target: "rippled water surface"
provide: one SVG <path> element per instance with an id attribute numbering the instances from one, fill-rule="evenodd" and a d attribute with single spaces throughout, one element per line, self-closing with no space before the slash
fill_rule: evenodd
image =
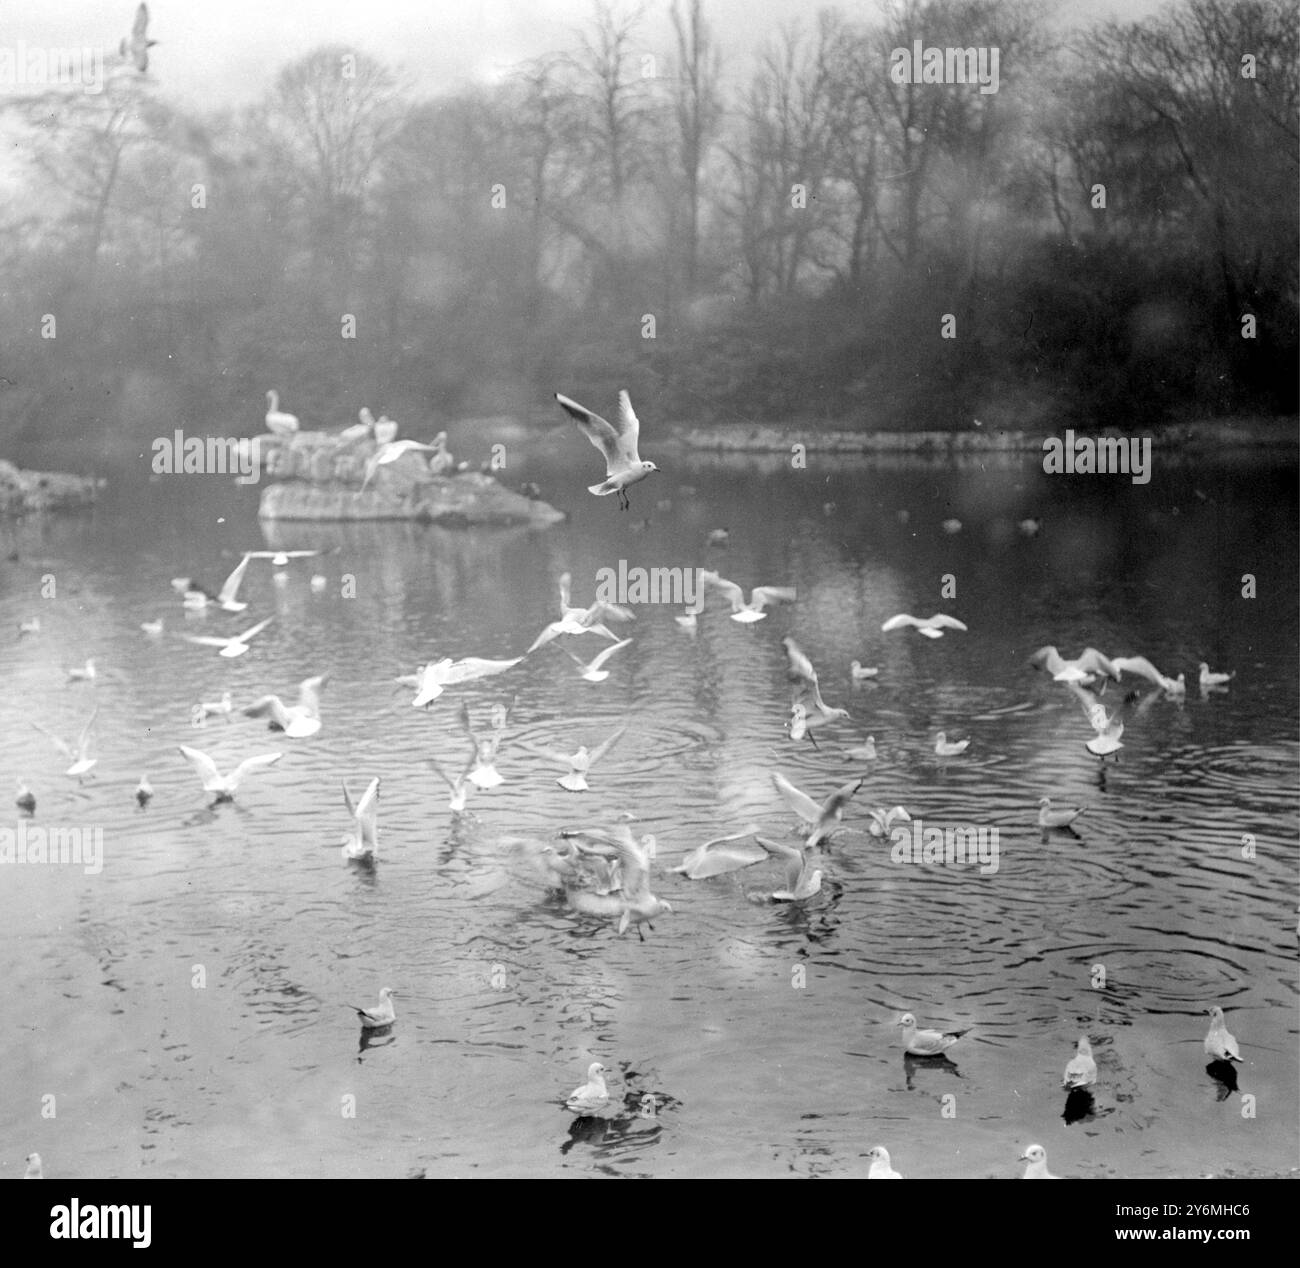
<path id="1" fill-rule="evenodd" d="M 1047 478 L 1034 465 L 782 464 L 661 458 L 665 471 L 634 491 L 631 512 L 581 493 L 592 474 L 580 440 L 526 471 L 572 519 L 543 533 L 365 525 L 281 525 L 268 544 L 328 552 L 281 570 L 253 561 L 242 614 L 185 614 L 167 582 L 188 573 L 216 586 L 245 549 L 266 547 L 253 491 L 195 477 L 117 490 L 93 513 L 1 525 L 0 658 L 0 768 L 13 832 L 12 781 L 21 774 L 39 797 L 34 825 L 102 830 L 103 872 L 27 864 L 0 867 L 0 973 L 10 1018 L 1 1038 L 0 1167 L 12 1176 L 34 1148 L 56 1176 L 865 1175 L 867 1148 L 883 1142 L 905 1176 L 1015 1176 L 1031 1140 L 1066 1177 L 1285 1173 L 1297 1165 L 1297 530 L 1292 469 L 1251 458 L 1161 465 L 1146 488 L 1112 477 Z M 392 679 L 434 656 L 518 656 L 555 612 L 557 576 L 570 570 L 579 602 L 620 558 L 632 566 L 710 566 L 742 584 L 796 585 L 799 601 L 747 626 L 712 608 L 690 636 L 667 606 L 642 605 L 604 684 L 582 682 L 561 640 L 502 676 L 450 690 L 426 713 Z M 538 881 L 520 844 L 625 812 L 659 841 L 653 890 L 676 907 L 639 938 L 571 911 Z M 749 823 L 796 842 L 794 819 L 770 785 L 775 770 L 819 798 L 856 773 L 867 778 L 825 856 L 823 892 L 798 906 L 762 900 L 782 879 L 775 863 L 697 883 L 666 871 L 688 848 Z M 1025 659 L 1045 642 L 1144 656 L 1193 682 L 1184 702 L 1145 698 L 1131 709 L 1119 762 L 1099 771 L 1079 704 Z M 901 803 L 927 824 L 997 828 L 998 868 L 897 863 L 865 829 L 867 809 Z M 464 759 L 455 713 L 465 699 L 479 722 L 517 696 L 498 764 L 507 781 L 454 819 L 428 756 L 455 770 Z M 230 689 L 238 705 L 328 670 L 321 734 L 292 741 L 247 718 L 190 726 L 191 705 Z M 799 744 L 787 737 L 784 635 L 793 635 L 819 668 L 824 697 L 853 715 Z M 342 861 L 342 778 L 356 791 L 381 774 L 380 862 L 372 869 Z M 221 764 L 279 748 L 286 756 L 214 810 L 176 745 L 209 749 Z M 908 1008 L 926 1025 L 971 1029 L 945 1065 L 905 1062 L 892 1023 Z M 1100 1071 L 1094 1113 L 1067 1126 L 1060 1075 L 1080 1033 L 1091 1035 Z M 576 1122 L 560 1103 L 594 1059 L 611 1068 L 614 1100 L 655 1106 Z M 1245 1056 L 1235 1094 L 1206 1074 L 1204 1008 L 1222 1003 Z M 577 796 L 555 785 L 559 771 L 518 742 L 570 751 L 629 727 Z M 81 785 L 34 721 L 72 740 L 96 704 L 95 771 Z M 370 1005 L 383 984 L 397 989 L 398 1024 L 362 1049 L 349 1001 Z M 879 627 L 893 613 L 944 610 L 970 626 L 936 641 Z M 179 639 L 181 632 L 233 633 L 270 614 L 275 620 L 237 661 Z M 1042 795 L 1089 806 L 1076 835 L 1039 836 L 1035 801 Z M 1203 698 L 1194 683 L 1200 660 L 1237 671 L 1229 689 Z M 966 754 L 940 764 L 932 751 L 936 731 L 972 740 Z M 97 683 L 67 685 L 63 668 L 93 656 Z M 876 738 L 876 763 L 847 762 L 844 747 Z M 881 667 L 877 683 L 852 685 L 850 659 Z M 147 771 L 156 796 L 142 812 L 132 790 Z M 16 623 L 35 615 L 42 633 L 17 640 Z M 590 657 L 603 645 L 594 635 L 568 645 Z M 1032 539 L 1014 527 L 1029 514 L 1044 522 Z"/>

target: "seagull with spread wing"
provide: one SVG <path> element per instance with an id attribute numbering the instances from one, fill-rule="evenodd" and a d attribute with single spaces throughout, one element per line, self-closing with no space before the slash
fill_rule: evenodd
<path id="1" fill-rule="evenodd" d="M 744 593 L 739 585 L 721 577 L 716 571 L 701 570 L 698 579 L 700 586 L 709 586 L 721 592 L 730 602 L 732 619 L 741 623 L 752 623 L 766 618 L 765 606 L 779 602 L 795 602 L 796 590 L 792 587 L 757 586 L 752 589 L 748 603 L 745 602 Z"/>
<path id="2" fill-rule="evenodd" d="M 442 694 L 445 687 L 471 681 L 505 672 L 523 660 L 522 657 L 500 660 L 467 657 L 457 661 L 447 658 L 421 666 L 416 678 L 417 693 L 412 702 L 413 707 L 420 707 L 428 704 Z"/>
<path id="3" fill-rule="evenodd" d="M 883 633 L 910 626 L 914 627 L 922 635 L 933 640 L 942 637 L 945 629 L 952 629 L 965 631 L 968 627 L 958 619 L 942 614 L 936 614 L 928 618 L 922 619 L 906 614 L 899 614 L 885 621 L 881 627 Z"/>
<path id="4" fill-rule="evenodd" d="M 619 392 L 619 407 L 617 428 L 605 419 L 557 392 L 555 398 L 562 408 L 572 417 L 589 440 L 606 457 L 607 477 L 603 482 L 590 486 L 588 492 L 601 497 L 617 492 L 622 510 L 629 508 L 627 489 L 659 469 L 654 462 L 641 460 L 638 453 L 639 423 L 626 389 Z"/>
<path id="5" fill-rule="evenodd" d="M 91 730 L 98 713 L 97 706 L 81 730 L 75 747 L 56 736 L 37 723 L 31 724 L 52 741 L 56 749 L 72 763 L 65 773 L 70 776 L 79 777 L 87 773 L 96 765 L 98 760 L 88 756 Z"/>
<path id="6" fill-rule="evenodd" d="M 589 632 L 601 634 L 613 642 L 619 641 L 619 636 L 602 623 L 605 618 L 621 621 L 634 620 L 636 615 L 628 608 L 599 599 L 587 609 L 574 607 L 571 602 L 571 574 L 565 571 L 559 579 L 560 603 L 560 619 L 547 625 L 526 651 L 525 656 L 563 634 L 579 635 Z"/>
<path id="7" fill-rule="evenodd" d="M 803 820 L 812 825 L 812 831 L 805 841 L 805 849 L 812 849 L 830 836 L 842 821 L 845 806 L 856 793 L 864 782 L 862 778 L 843 784 L 827 797 L 820 805 L 812 798 L 794 786 L 779 773 L 772 772 L 773 784 L 791 809 Z"/>
<path id="8" fill-rule="evenodd" d="M 226 659 L 241 656 L 250 650 L 248 644 L 251 639 L 269 625 L 274 618 L 268 617 L 242 633 L 228 638 L 214 636 L 184 635 L 185 640 L 195 644 L 220 648 L 219 655 Z"/>
<path id="9" fill-rule="evenodd" d="M 811 662 L 790 636 L 781 640 L 788 656 L 788 679 L 793 683 L 790 731 L 791 739 L 797 740 L 807 733 L 812 740 L 811 729 L 826 722 L 850 717 L 847 709 L 828 707 L 821 696 L 816 672 Z"/>
<path id="10" fill-rule="evenodd" d="M 245 552 L 240 562 L 226 579 L 216 597 L 209 596 L 201 587 L 194 587 L 185 592 L 183 602 L 185 608 L 194 610 L 203 609 L 212 604 L 219 606 L 222 610 L 235 613 L 245 610 L 249 604 L 237 600 L 236 596 L 248 567 L 250 559 L 254 557 L 254 552 Z"/>
<path id="11" fill-rule="evenodd" d="M 279 761 L 283 755 L 279 752 L 259 755 L 244 760 L 228 774 L 221 774 L 210 756 L 201 751 L 181 744 L 178 748 L 202 779 L 204 790 L 215 794 L 217 801 L 231 801 L 244 777 L 254 770 L 265 768 Z"/>
<path id="12" fill-rule="evenodd" d="M 243 715 L 250 717 L 269 717 L 268 729 L 282 731 L 290 738 L 305 738 L 314 735 L 321 729 L 320 711 L 320 691 L 329 675 L 323 673 L 300 682 L 298 704 L 287 707 L 278 696 L 269 694 L 262 697 L 243 709 Z"/>
<path id="13" fill-rule="evenodd" d="M 359 803 L 354 803 L 346 782 L 341 783 L 346 806 L 354 822 L 352 837 L 345 841 L 342 848 L 343 856 L 348 859 L 363 860 L 373 859 L 377 852 L 377 801 L 380 785 L 380 777 L 373 777 Z"/>
<path id="14" fill-rule="evenodd" d="M 555 781 L 568 791 L 581 792 L 590 789 L 585 776 L 590 770 L 626 733 L 626 727 L 622 727 L 591 751 L 583 744 L 573 755 L 565 755 L 558 751 L 528 744 L 521 745 L 539 755 L 569 768 L 569 772 Z"/>

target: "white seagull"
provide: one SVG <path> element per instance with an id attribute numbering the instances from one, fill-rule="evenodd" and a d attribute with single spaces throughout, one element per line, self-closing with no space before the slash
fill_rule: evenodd
<path id="1" fill-rule="evenodd" d="M 910 626 L 916 628 L 919 633 L 933 640 L 942 637 L 945 629 L 951 629 L 965 631 L 968 627 L 958 619 L 942 614 L 936 614 L 928 618 L 920 619 L 908 614 L 899 614 L 885 621 L 881 627 L 883 633 Z"/>
<path id="2" fill-rule="evenodd" d="M 970 1030 L 968 1029 L 945 1032 L 932 1029 L 918 1029 L 915 1017 L 909 1012 L 902 1015 L 896 1026 L 902 1028 L 904 1048 L 907 1053 L 916 1056 L 931 1057 L 941 1055 Z"/>
<path id="3" fill-rule="evenodd" d="M 863 782 L 862 778 L 843 784 L 828 796 L 820 805 L 809 796 L 794 786 L 779 773 L 773 772 L 771 776 L 777 791 L 800 818 L 812 825 L 812 831 L 804 843 L 806 849 L 813 849 L 834 832 L 842 820 L 845 806 L 860 788 Z"/>
<path id="4" fill-rule="evenodd" d="M 1213 1006 L 1206 1011 L 1211 1019 L 1211 1024 L 1204 1041 L 1204 1052 L 1219 1061 L 1242 1062 L 1237 1041 L 1227 1030 L 1223 1009 L 1218 1006 Z"/>
<path id="5" fill-rule="evenodd" d="M 638 844 L 627 824 L 622 824 L 603 836 L 618 849 L 621 872 L 621 893 L 598 894 L 566 885 L 566 897 L 575 910 L 591 915 L 619 915 L 618 933 L 623 935 L 631 924 L 636 924 L 639 940 L 644 941 L 641 924 L 647 924 L 662 913 L 672 913 L 672 906 L 651 893 L 649 886 L 650 863 L 655 854 L 655 838 L 647 833 Z"/>
<path id="6" fill-rule="evenodd" d="M 202 780 L 204 791 L 215 793 L 217 802 L 233 800 L 234 795 L 245 776 L 254 770 L 267 767 L 279 761 L 283 755 L 279 752 L 264 754 L 245 759 L 228 774 L 224 775 L 217 768 L 212 758 L 202 751 L 180 744 L 179 751 L 191 764 Z"/>
<path id="7" fill-rule="evenodd" d="M 823 872 L 814 866 L 809 856 L 811 849 L 805 850 L 788 844 L 773 842 L 761 837 L 755 837 L 756 841 L 771 854 L 779 857 L 785 861 L 786 871 L 786 883 L 784 888 L 775 891 L 770 895 L 774 900 L 794 902 L 806 900 L 820 891 Z"/>
<path id="8" fill-rule="evenodd" d="M 1230 673 L 1214 672 L 1210 670 L 1208 663 L 1202 661 L 1199 666 L 1199 685 L 1203 690 L 1223 685 L 1229 682 L 1235 675 L 1235 671 Z"/>
<path id="9" fill-rule="evenodd" d="M 717 572 L 702 570 L 698 576 L 698 583 L 702 586 L 709 586 L 721 592 L 730 602 L 732 619 L 741 623 L 752 623 L 766 618 L 765 606 L 779 602 L 796 602 L 796 590 L 792 587 L 756 586 L 752 589 L 749 602 L 745 602 L 743 590 L 737 583 L 721 578 Z"/>
<path id="10" fill-rule="evenodd" d="M 1085 1035 L 1078 1039 L 1076 1055 L 1070 1060 L 1065 1069 L 1062 1086 L 1070 1089 L 1081 1088 L 1095 1084 L 1097 1077 L 1097 1069 L 1089 1040 Z"/>
<path id="11" fill-rule="evenodd" d="M 559 577 L 560 605 L 560 620 L 547 625 L 526 651 L 525 656 L 563 634 L 579 635 L 589 632 L 601 634 L 612 642 L 618 642 L 618 636 L 602 623 L 605 618 L 623 621 L 635 619 L 635 614 L 626 607 L 600 600 L 585 609 L 571 606 L 571 574 L 566 572 Z"/>
<path id="12" fill-rule="evenodd" d="M 1121 739 L 1124 729 L 1124 723 L 1120 717 L 1118 708 L 1113 714 L 1108 714 L 1098 698 L 1090 691 L 1072 682 L 1066 685 L 1078 699 L 1095 733 L 1093 738 L 1085 742 L 1085 746 L 1090 753 L 1102 759 L 1123 747 Z"/>
<path id="13" fill-rule="evenodd" d="M 377 851 L 377 801 L 381 778 L 374 777 L 359 802 L 354 804 L 346 782 L 341 783 L 346 806 L 354 822 L 352 837 L 341 847 L 344 857 L 350 859 L 373 859 Z"/>
<path id="14" fill-rule="evenodd" d="M 83 667 L 73 667 L 66 670 L 68 682 L 86 681 L 91 682 L 96 681 L 97 673 L 94 659 L 88 659 Z"/>
<path id="15" fill-rule="evenodd" d="M 395 1020 L 395 1010 L 391 999 L 395 993 L 392 988 L 384 987 L 379 992 L 379 1004 L 371 1008 L 363 1008 L 353 1005 L 344 1005 L 357 1013 L 363 1029 L 379 1029 L 393 1024 Z"/>
<path id="16" fill-rule="evenodd" d="M 43 1179 L 42 1160 L 38 1153 L 34 1152 L 26 1156 L 25 1161 L 27 1165 L 23 1179 Z"/>
<path id="17" fill-rule="evenodd" d="M 308 678 L 300 683 L 297 705 L 285 706 L 278 696 L 271 694 L 263 696 L 242 710 L 245 716 L 258 718 L 270 716 L 268 729 L 282 731 L 290 738 L 308 738 L 321 730 L 320 709 L 320 691 L 329 675 L 323 674 Z"/>
<path id="18" fill-rule="evenodd" d="M 787 679 L 793 684 L 792 693 L 790 736 L 795 740 L 802 738 L 811 728 L 836 719 L 848 719 L 848 709 L 829 707 L 821 696 L 816 672 L 811 662 L 791 637 L 787 636 L 782 641 L 788 657 Z"/>
<path id="19" fill-rule="evenodd" d="M 98 759 L 88 757 L 91 730 L 97 715 L 97 706 L 83 727 L 78 738 L 75 748 L 53 734 L 37 723 L 31 724 L 52 741 L 56 749 L 72 763 L 65 773 L 70 776 L 79 777 L 89 772 L 97 763 Z"/>
<path id="20" fill-rule="evenodd" d="M 490 737 L 481 736 L 473 730 L 467 704 L 463 702 L 458 714 L 458 720 L 472 747 L 474 756 L 467 778 L 477 787 L 484 790 L 496 787 L 505 782 L 495 766 L 495 759 L 503 738 L 504 716 L 499 725 L 495 725 Z"/>
<path id="21" fill-rule="evenodd" d="M 282 551 L 252 551 L 247 553 L 249 558 L 269 559 L 274 567 L 285 567 L 291 559 L 313 557 L 318 556 L 321 552 L 317 550 L 300 550 Z"/>
<path id="22" fill-rule="evenodd" d="M 249 604 L 237 600 L 236 596 L 248 567 L 250 559 L 254 557 L 254 552 L 246 552 L 238 564 L 226 579 L 215 600 L 200 588 L 192 588 L 185 593 L 183 604 L 186 609 L 203 609 L 213 602 L 223 610 L 234 613 L 245 610 Z"/>
<path id="23" fill-rule="evenodd" d="M 448 806 L 452 813 L 458 815 L 465 812 L 471 788 L 478 786 L 470 782 L 469 777 L 478 762 L 477 746 L 472 743 L 470 749 L 469 756 L 464 768 L 454 779 L 448 776 L 440 764 L 432 757 L 427 759 L 435 772 L 447 785 L 452 794 Z"/>
<path id="24" fill-rule="evenodd" d="M 395 462 L 409 452 L 434 450 L 433 445 L 406 439 L 399 441 L 392 441 L 381 444 L 365 463 L 365 475 L 359 493 L 364 491 L 380 466 L 387 465 Z"/>
<path id="25" fill-rule="evenodd" d="M 1112 657 L 1110 662 L 1119 675 L 1127 671 L 1145 678 L 1167 691 L 1176 689 L 1175 681 L 1159 671 L 1150 660 L 1142 656 L 1133 656 L 1129 657 Z"/>
<path id="26" fill-rule="evenodd" d="M 1031 1144 L 1019 1158 L 1028 1162 L 1022 1178 L 1029 1179 L 1055 1179 L 1060 1178 L 1048 1171 L 1045 1150 L 1041 1145 Z"/>
<path id="27" fill-rule="evenodd" d="M 265 418 L 266 427 L 269 432 L 281 435 L 290 435 L 299 431 L 299 421 L 297 417 L 279 409 L 279 396 L 277 390 L 269 390 L 267 394 L 268 408 Z"/>
<path id="28" fill-rule="evenodd" d="M 1038 824 L 1044 831 L 1069 827 L 1079 817 L 1086 812 L 1087 807 L 1078 807 L 1068 810 L 1052 810 L 1051 805 L 1051 799 L 1045 796 L 1039 799 Z"/>
<path id="29" fill-rule="evenodd" d="M 852 660 L 850 664 L 850 676 L 853 681 L 861 681 L 874 678 L 879 674 L 879 667 L 865 667 L 857 660 Z"/>
<path id="30" fill-rule="evenodd" d="M 757 825 L 751 824 L 741 831 L 707 841 L 685 855 L 681 863 L 668 870 L 696 880 L 724 874 L 754 865 L 769 857 L 770 852 L 758 843 L 744 844 L 758 832 Z"/>
<path id="31" fill-rule="evenodd" d="M 1047 645 L 1034 652 L 1029 659 L 1031 663 L 1051 674 L 1055 681 L 1088 684 L 1100 676 L 1120 681 L 1120 672 L 1112 661 L 1095 648 L 1087 647 L 1075 659 L 1067 660 L 1061 656 L 1055 646 Z"/>
<path id="32" fill-rule="evenodd" d="M 521 745 L 535 753 L 569 768 L 569 772 L 555 781 L 568 791 L 581 792 L 589 790 L 586 776 L 589 771 L 625 734 L 627 728 L 623 726 L 595 748 L 590 750 L 584 744 L 573 755 L 566 755 L 555 750 L 529 744 Z"/>
<path id="33" fill-rule="evenodd" d="M 205 719 L 209 716 L 225 716 L 229 724 L 233 710 L 233 701 L 231 692 L 227 690 L 222 693 L 221 701 L 215 702 L 200 702 L 197 708 L 197 716 L 201 719 Z"/>
<path id="34" fill-rule="evenodd" d="M 970 743 L 969 739 L 953 742 L 948 741 L 946 732 L 941 731 L 936 735 L 935 748 L 936 754 L 942 757 L 956 756 L 964 752 Z"/>
<path id="35" fill-rule="evenodd" d="M 415 677 L 417 693 L 412 702 L 413 707 L 420 707 L 428 704 L 442 694 L 445 687 L 471 681 L 505 672 L 523 660 L 522 656 L 504 660 L 496 660 L 468 657 L 457 661 L 447 658 L 421 666 Z"/>
<path id="36" fill-rule="evenodd" d="M 607 479 L 587 489 L 592 495 L 603 496 L 617 492 L 622 509 L 629 509 L 627 489 L 659 469 L 655 463 L 641 460 L 638 453 L 639 423 L 626 389 L 619 392 L 618 428 L 571 399 L 556 392 L 555 398 L 562 408 L 572 417 L 589 440 L 606 457 Z"/>
<path id="37" fill-rule="evenodd" d="M 899 1179 L 903 1178 L 900 1173 L 892 1169 L 891 1159 L 887 1149 L 881 1146 L 875 1146 L 869 1151 L 867 1156 L 872 1159 L 867 1178 L 872 1179 Z"/>
<path id="38" fill-rule="evenodd" d="M 216 636 L 184 635 L 185 640 L 198 645 L 218 647 L 219 655 L 226 659 L 241 656 L 250 650 L 248 644 L 251 639 L 269 625 L 274 618 L 268 617 L 242 633 L 232 637 L 224 638 Z"/>
<path id="39" fill-rule="evenodd" d="M 590 1113 L 603 1107 L 610 1100 L 604 1077 L 606 1069 L 600 1062 L 593 1062 L 588 1066 L 586 1083 L 573 1091 L 566 1099 L 566 1108 L 581 1113 Z"/>
<path id="40" fill-rule="evenodd" d="M 618 642 L 608 645 L 589 662 L 584 662 L 571 652 L 567 653 L 579 668 L 581 678 L 589 682 L 601 682 L 608 678 L 611 671 L 601 668 L 615 652 L 630 644 L 633 640 L 625 639 Z"/>

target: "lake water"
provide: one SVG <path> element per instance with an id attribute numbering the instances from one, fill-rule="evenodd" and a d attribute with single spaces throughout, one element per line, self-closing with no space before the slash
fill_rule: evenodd
<path id="1" fill-rule="evenodd" d="M 32 1149 L 53 1176 L 864 1175 L 877 1142 L 906 1176 L 1016 1177 L 1032 1141 L 1061 1176 L 1280 1175 L 1297 1167 L 1297 527 L 1294 461 L 1233 454 L 1193 464 L 1157 453 L 1149 486 L 1117 476 L 1045 477 L 1034 458 L 964 463 L 721 460 L 657 454 L 665 471 L 633 490 L 631 512 L 582 492 L 595 470 L 582 438 L 563 438 L 519 470 L 573 518 L 550 531 L 459 531 L 404 525 L 280 525 L 268 542 L 329 552 L 281 570 L 253 561 L 240 615 L 184 613 L 168 579 L 192 573 L 216 587 L 244 550 L 268 545 L 256 518 L 257 490 L 198 476 L 116 487 L 94 512 L 1 524 L 0 651 L 0 763 L 13 831 L 12 780 L 23 776 L 39 798 L 34 825 L 102 830 L 102 867 L 0 866 L 0 965 L 9 1021 L 0 1040 L 0 1172 L 17 1176 Z M 558 574 L 573 573 L 575 602 L 590 602 L 598 568 L 712 566 L 741 584 L 796 585 L 799 600 L 748 626 L 712 607 L 690 637 L 667 606 L 642 606 L 604 684 L 584 683 L 557 642 L 502 676 L 451 689 L 426 713 L 392 679 L 437 656 L 518 656 L 555 612 Z M 573 912 L 525 868 L 512 841 L 614 820 L 624 810 L 659 841 L 653 890 L 676 907 L 639 938 Z M 801 905 L 761 901 L 782 879 L 776 863 L 697 883 L 666 871 L 688 848 L 749 823 L 796 842 L 795 820 L 771 787 L 774 770 L 819 798 L 854 774 L 867 778 L 827 851 L 823 892 Z M 1184 702 L 1158 699 L 1130 716 L 1119 761 L 1100 772 L 1079 704 L 1025 658 L 1046 643 L 1144 656 L 1192 682 Z M 865 829 L 868 808 L 901 803 L 927 824 L 997 827 L 999 868 L 898 863 Z M 459 768 L 459 701 L 486 727 L 491 706 L 517 698 L 498 763 L 506 781 L 456 819 L 426 758 Z M 191 705 L 230 689 L 238 706 L 327 670 L 320 734 L 293 741 L 246 717 L 191 727 Z M 812 657 L 826 698 L 853 715 L 798 744 L 787 737 L 786 633 Z M 177 744 L 194 744 L 226 762 L 277 749 L 286 756 L 213 810 Z M 373 870 L 343 861 L 343 777 L 356 793 L 379 774 L 381 857 Z M 521 742 L 571 750 L 629 728 L 576 796 Z M 1067 1125 L 1060 1077 L 1080 1032 L 1091 1036 L 1100 1071 L 1093 1114 Z M 907 1009 L 925 1026 L 971 1029 L 945 1066 L 905 1061 L 893 1023 Z M 1246 1059 L 1231 1095 L 1206 1073 L 1204 1009 L 1221 1003 Z M 610 1067 L 614 1101 L 654 1106 L 576 1122 L 561 1103 L 594 1059 Z M 81 785 L 34 722 L 72 740 L 96 704 L 96 769 Z M 895 612 L 952 612 L 970 627 L 935 641 L 879 627 Z M 397 1025 L 363 1048 L 349 1002 L 371 1005 L 383 985 L 396 989 Z M 236 661 L 176 635 L 235 632 L 269 615 L 275 620 Z M 1039 796 L 1088 806 L 1077 835 L 1039 835 Z M 1194 682 L 1200 660 L 1237 672 L 1228 690 L 1203 699 Z M 966 754 L 939 764 L 932 748 L 937 731 L 972 740 Z M 64 668 L 93 656 L 96 684 L 66 684 Z M 879 760 L 853 764 L 842 751 L 873 734 Z M 881 667 L 875 684 L 851 685 L 850 659 Z M 144 771 L 156 792 L 146 810 L 132 799 Z M 567 644 L 590 658 L 604 644 L 592 635 Z M 42 632 L 17 640 L 16 623 L 36 615 Z M 1043 519 L 1035 538 L 1015 530 L 1026 515 Z"/>

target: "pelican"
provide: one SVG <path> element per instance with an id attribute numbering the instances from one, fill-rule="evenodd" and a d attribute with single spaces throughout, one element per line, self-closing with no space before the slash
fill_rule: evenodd
<path id="1" fill-rule="evenodd" d="M 204 791 L 216 794 L 216 801 L 233 801 L 234 795 L 245 776 L 255 770 L 267 767 L 279 761 L 283 755 L 279 752 L 264 754 L 245 759 L 228 774 L 223 775 L 216 766 L 212 758 L 203 752 L 181 744 L 178 749 L 202 779 Z"/>
<path id="2" fill-rule="evenodd" d="M 218 647 L 220 650 L 218 654 L 224 658 L 233 658 L 241 656 L 250 650 L 248 644 L 250 640 L 272 622 L 273 618 L 268 617 L 242 633 L 232 637 L 226 638 L 215 636 L 184 635 L 185 640 L 198 645 Z"/>
<path id="3" fill-rule="evenodd" d="M 732 619 L 741 623 L 752 623 L 766 618 L 765 606 L 779 602 L 794 602 L 796 598 L 796 588 L 788 587 L 756 586 L 751 592 L 749 602 L 745 602 L 743 589 L 734 582 L 721 578 L 717 572 L 702 570 L 698 576 L 698 583 L 702 586 L 709 586 L 720 591 L 730 602 Z"/>
<path id="4" fill-rule="evenodd" d="M 345 804 L 353 820 L 353 833 L 351 839 L 346 841 L 342 848 L 343 856 L 348 859 L 373 859 L 377 851 L 377 801 L 380 785 L 380 777 L 374 777 L 358 803 L 354 803 L 346 782 L 342 782 Z"/>
<path id="5" fill-rule="evenodd" d="M 611 425 L 608 421 L 558 392 L 554 396 L 562 408 L 572 417 L 589 440 L 604 456 L 607 470 L 605 480 L 588 488 L 593 495 L 602 496 L 617 492 L 621 508 L 626 511 L 630 504 L 626 490 L 659 469 L 655 463 L 641 460 L 638 453 L 639 423 L 626 389 L 619 392 L 618 426 Z"/>
<path id="6" fill-rule="evenodd" d="M 267 392 L 268 409 L 264 419 L 269 432 L 281 435 L 290 435 L 299 431 L 299 421 L 297 417 L 279 409 L 279 396 L 277 391 L 273 389 Z"/>
<path id="7" fill-rule="evenodd" d="M 942 637 L 945 629 L 951 629 L 965 631 L 968 627 L 958 619 L 942 614 L 936 614 L 928 618 L 920 619 L 908 614 L 899 614 L 885 621 L 881 627 L 883 633 L 910 626 L 916 628 L 919 633 L 933 640 Z"/>
<path id="8" fill-rule="evenodd" d="M 290 706 L 285 706 L 278 696 L 267 694 L 242 710 L 244 715 L 250 717 L 271 717 L 267 729 L 282 731 L 290 738 L 305 738 L 314 735 L 321 729 L 319 692 L 328 678 L 328 673 L 307 678 L 300 683 L 298 704 Z"/>

